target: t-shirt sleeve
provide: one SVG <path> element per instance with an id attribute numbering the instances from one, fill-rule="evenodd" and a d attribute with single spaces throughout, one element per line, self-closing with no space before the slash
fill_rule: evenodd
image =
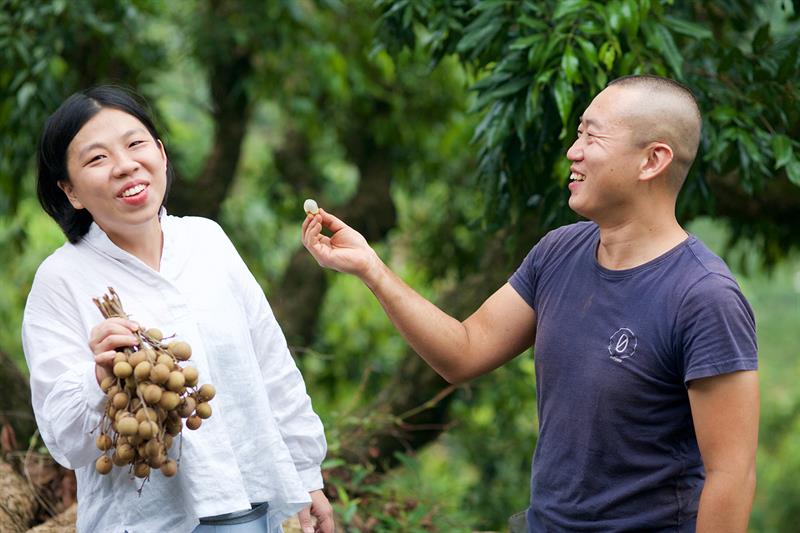
<path id="1" fill-rule="evenodd" d="M 701 378 L 714 376 L 737 371 L 757 369 L 757 347 L 754 314 L 735 281 L 723 275 L 709 274 L 696 283 L 688 292 L 679 312 L 676 327 L 678 334 L 678 346 L 683 357 L 684 383 Z"/>

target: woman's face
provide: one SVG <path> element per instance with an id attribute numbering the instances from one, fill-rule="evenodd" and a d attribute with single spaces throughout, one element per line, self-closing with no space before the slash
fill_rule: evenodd
<path id="1" fill-rule="evenodd" d="M 75 209 L 87 209 L 95 221 L 113 240 L 115 236 L 127 238 L 158 225 L 158 213 L 165 194 L 166 182 L 167 157 L 160 141 L 156 140 L 139 120 L 126 112 L 111 108 L 103 108 L 82 127 L 73 139 L 67 149 L 67 166 L 69 181 L 58 183 Z"/>

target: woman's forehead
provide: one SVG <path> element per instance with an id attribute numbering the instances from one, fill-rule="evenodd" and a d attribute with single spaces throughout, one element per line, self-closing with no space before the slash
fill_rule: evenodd
<path id="1" fill-rule="evenodd" d="M 86 122 L 74 137 L 69 146 L 68 151 L 76 150 L 80 151 L 91 145 L 99 143 L 103 144 L 124 138 L 136 133 L 149 132 L 140 120 L 126 112 L 112 108 L 103 108 Z"/>

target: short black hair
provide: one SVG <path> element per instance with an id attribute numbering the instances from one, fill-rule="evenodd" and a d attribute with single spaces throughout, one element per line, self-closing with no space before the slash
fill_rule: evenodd
<path id="1" fill-rule="evenodd" d="M 156 142 L 161 140 L 148 111 L 148 107 L 144 100 L 129 89 L 117 86 L 103 85 L 75 93 L 64 101 L 45 123 L 38 147 L 38 158 L 37 196 L 42 207 L 59 225 L 71 243 L 77 243 L 88 231 L 93 221 L 92 215 L 85 209 L 74 209 L 66 195 L 58 186 L 59 182 L 70 182 L 67 167 L 67 149 L 73 139 L 84 125 L 102 109 L 109 108 L 120 110 L 138 119 L 146 128 Z M 162 205 L 164 205 L 174 178 L 174 171 L 168 159 L 166 174 L 166 190 Z"/>

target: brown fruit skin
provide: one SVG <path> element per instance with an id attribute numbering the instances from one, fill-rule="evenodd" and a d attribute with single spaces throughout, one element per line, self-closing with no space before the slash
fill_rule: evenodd
<path id="1" fill-rule="evenodd" d="M 174 392 L 180 392 L 184 387 L 186 380 L 184 374 L 180 371 L 173 371 L 169 373 L 167 384 L 168 389 Z"/>
<path id="2" fill-rule="evenodd" d="M 214 386 L 210 384 L 205 384 L 200 387 L 198 394 L 199 398 L 204 401 L 209 401 L 215 397 L 216 392 Z"/>
<path id="3" fill-rule="evenodd" d="M 157 328 L 150 328 L 144 332 L 145 336 L 149 337 L 157 341 L 161 341 L 163 338 L 163 333 Z"/>
<path id="4" fill-rule="evenodd" d="M 128 358 L 127 354 L 123 352 L 120 352 L 115 355 L 113 360 L 113 364 L 116 364 L 120 362 L 128 362 Z"/>
<path id="5" fill-rule="evenodd" d="M 154 408 L 148 407 L 139 410 L 136 414 L 136 420 L 140 423 L 147 420 L 153 421 L 157 419 L 157 413 Z"/>
<path id="6" fill-rule="evenodd" d="M 182 404 L 178 409 L 178 413 L 185 418 L 191 416 L 195 409 L 196 405 L 196 401 L 190 397 L 185 397 Z"/>
<path id="7" fill-rule="evenodd" d="M 109 436 L 105 434 L 100 434 L 96 439 L 96 445 L 98 449 L 102 451 L 106 451 L 112 448 L 113 444 L 112 440 Z"/>
<path id="8" fill-rule="evenodd" d="M 162 396 L 163 392 L 161 388 L 157 385 L 151 384 L 146 387 L 143 395 L 145 400 L 149 404 L 157 404 L 160 400 Z"/>
<path id="9" fill-rule="evenodd" d="M 134 475 L 139 478 L 144 478 L 148 476 L 150 472 L 150 466 L 145 463 L 138 463 L 134 468 Z"/>
<path id="10" fill-rule="evenodd" d="M 192 366 L 185 366 L 182 370 L 185 380 L 185 385 L 189 387 L 193 387 L 198 383 L 199 374 L 196 368 Z"/>
<path id="11" fill-rule="evenodd" d="M 168 435 L 172 436 L 176 436 L 182 431 L 183 424 L 182 420 L 178 419 L 179 420 L 168 420 L 166 424 L 166 428 Z"/>
<path id="12" fill-rule="evenodd" d="M 191 430 L 195 430 L 199 428 L 202 423 L 202 419 L 198 416 L 193 415 L 189 417 L 186 421 L 186 427 Z"/>
<path id="13" fill-rule="evenodd" d="M 135 456 L 135 452 L 134 447 L 127 443 L 123 443 L 125 444 L 118 445 L 115 452 L 118 457 L 126 464 L 132 460 Z"/>
<path id="14" fill-rule="evenodd" d="M 138 435 L 144 439 L 149 439 L 155 437 L 158 433 L 158 425 L 154 422 L 146 420 L 139 424 L 138 431 Z"/>
<path id="15" fill-rule="evenodd" d="M 130 356 L 128 362 L 135 368 L 139 364 L 147 360 L 146 350 L 140 350 Z"/>
<path id="16" fill-rule="evenodd" d="M 117 452 L 114 452 L 111 459 L 113 464 L 116 466 L 121 467 L 126 465 L 129 464 L 129 461 L 124 459 L 119 456 Z"/>
<path id="17" fill-rule="evenodd" d="M 116 378 L 112 376 L 107 376 L 101 381 L 101 385 L 100 386 L 102 391 L 107 393 L 112 386 L 116 384 Z"/>
<path id="18" fill-rule="evenodd" d="M 150 380 L 158 384 L 164 384 L 168 379 L 170 375 L 170 368 L 166 365 L 159 363 L 155 365 L 150 373 Z"/>
<path id="19" fill-rule="evenodd" d="M 128 362 L 120 362 L 114 365 L 113 370 L 114 375 L 118 377 L 123 379 L 129 377 L 133 373 L 133 369 Z"/>
<path id="20" fill-rule="evenodd" d="M 206 419 L 210 417 L 212 413 L 211 407 L 208 403 L 202 402 L 197 405 L 196 410 L 196 415 L 202 419 Z"/>
<path id="21" fill-rule="evenodd" d="M 174 370 L 175 364 L 173 357 L 166 353 L 161 353 L 156 360 L 157 364 L 161 364 L 165 365 L 168 369 L 170 371 Z"/>
<path id="22" fill-rule="evenodd" d="M 96 460 L 96 470 L 100 475 L 105 475 L 111 472 L 113 465 L 111 458 L 105 455 L 104 455 Z"/>
<path id="23" fill-rule="evenodd" d="M 119 410 L 124 408 L 128 405 L 129 397 L 125 392 L 120 392 L 115 394 L 112 400 L 113 407 Z"/>
<path id="24" fill-rule="evenodd" d="M 116 422 L 117 428 L 118 433 L 122 435 L 134 435 L 138 434 L 139 424 L 135 418 L 131 417 L 124 417 Z"/>
<path id="25" fill-rule="evenodd" d="M 173 341 L 168 345 L 168 349 L 171 354 L 177 359 L 181 361 L 185 361 L 190 359 L 192 353 L 191 346 L 187 343 L 183 341 Z"/>
<path id="26" fill-rule="evenodd" d="M 138 381 L 143 381 L 149 379 L 152 368 L 152 365 L 146 361 L 142 361 L 134 370 L 134 375 Z"/>
<path id="27" fill-rule="evenodd" d="M 180 403 L 180 398 L 177 393 L 171 391 L 167 391 L 162 393 L 159 403 L 159 406 L 168 411 L 175 409 Z"/>
<path id="28" fill-rule="evenodd" d="M 177 472 L 178 467 L 177 462 L 169 458 L 160 468 L 161 473 L 166 477 L 170 477 L 174 476 Z"/>

